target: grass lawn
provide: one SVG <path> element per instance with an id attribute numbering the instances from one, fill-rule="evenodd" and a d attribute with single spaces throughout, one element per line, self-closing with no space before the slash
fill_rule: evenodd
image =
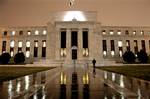
<path id="1" fill-rule="evenodd" d="M 46 70 L 52 69 L 55 67 L 0 67 L 0 82 L 9 80 L 19 77 L 26 75 L 35 73 Z"/>
<path id="2" fill-rule="evenodd" d="M 97 68 L 108 71 L 117 73 L 122 74 L 126 76 L 130 76 L 142 79 L 150 81 L 150 66 L 107 66 L 105 67 L 97 67 Z"/>

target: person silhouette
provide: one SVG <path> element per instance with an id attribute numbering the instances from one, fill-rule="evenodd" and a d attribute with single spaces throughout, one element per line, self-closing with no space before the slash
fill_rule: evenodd
<path id="1" fill-rule="evenodd" d="M 93 68 L 93 74 L 96 74 L 95 69 L 96 60 L 94 59 L 92 60 Z"/>

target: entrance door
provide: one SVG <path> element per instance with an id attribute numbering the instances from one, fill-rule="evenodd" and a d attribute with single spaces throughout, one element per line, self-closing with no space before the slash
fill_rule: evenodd
<path id="1" fill-rule="evenodd" d="M 77 60 L 77 49 L 72 49 L 72 58 L 73 60 Z"/>

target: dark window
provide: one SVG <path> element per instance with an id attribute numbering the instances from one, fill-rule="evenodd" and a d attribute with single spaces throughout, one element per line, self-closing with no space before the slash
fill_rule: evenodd
<path id="1" fill-rule="evenodd" d="M 38 41 L 36 39 L 34 42 L 34 57 L 38 57 Z"/>
<path id="2" fill-rule="evenodd" d="M 125 35 L 129 35 L 129 31 L 127 29 L 125 32 Z"/>
<path id="3" fill-rule="evenodd" d="M 83 34 L 82 36 L 83 42 L 83 48 L 88 48 L 88 31 L 83 31 L 82 35 Z"/>
<path id="4" fill-rule="evenodd" d="M 146 51 L 145 44 L 145 40 L 141 40 L 141 42 L 142 50 Z"/>
<path id="5" fill-rule="evenodd" d="M 2 44 L 2 54 L 5 50 L 6 52 L 6 41 L 3 41 Z"/>
<path id="6" fill-rule="evenodd" d="M 102 41 L 103 45 L 103 51 L 107 51 L 107 44 L 106 40 L 104 40 Z"/>
<path id="7" fill-rule="evenodd" d="M 4 36 L 7 36 L 7 31 L 4 31 Z"/>
<path id="8" fill-rule="evenodd" d="M 134 51 L 136 55 L 138 52 L 138 44 L 137 40 L 134 40 Z"/>
<path id="9" fill-rule="evenodd" d="M 61 31 L 61 48 L 66 48 L 66 31 Z"/>
<path id="10" fill-rule="evenodd" d="M 46 57 L 46 40 L 43 40 L 42 43 L 43 43 L 42 48 L 42 57 Z M 44 44 L 45 44 L 45 45 L 44 46 Z"/>
<path id="11" fill-rule="evenodd" d="M 78 46 L 78 40 L 77 42 L 78 38 L 77 31 L 72 31 L 71 34 L 71 46 Z"/>
<path id="12" fill-rule="evenodd" d="M 18 52 L 22 52 L 22 47 L 18 47 Z"/>
<path id="13" fill-rule="evenodd" d="M 19 31 L 19 35 L 23 35 L 23 31 Z"/>
<path id="14" fill-rule="evenodd" d="M 115 47 L 114 40 L 110 40 L 111 47 L 111 51 L 115 51 Z"/>

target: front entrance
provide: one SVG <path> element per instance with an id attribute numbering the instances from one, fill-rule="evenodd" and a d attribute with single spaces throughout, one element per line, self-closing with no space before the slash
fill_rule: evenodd
<path id="1" fill-rule="evenodd" d="M 77 49 L 72 49 L 72 60 L 77 60 Z"/>

